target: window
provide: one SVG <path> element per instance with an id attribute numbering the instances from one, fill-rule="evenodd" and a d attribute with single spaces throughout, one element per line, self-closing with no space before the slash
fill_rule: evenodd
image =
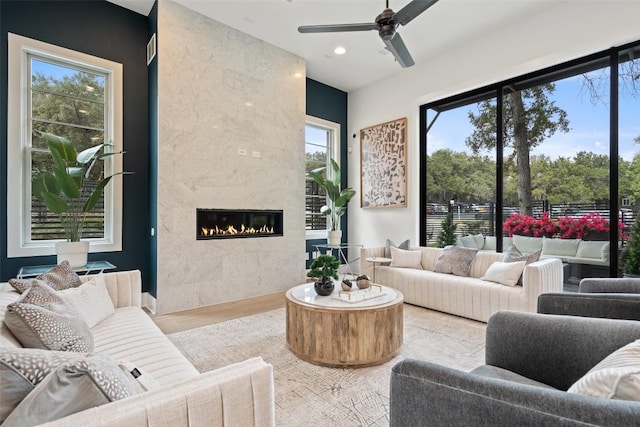
<path id="1" fill-rule="evenodd" d="M 98 144 L 112 141 L 116 152 L 122 150 L 122 66 L 116 63 L 9 33 L 8 78 L 8 257 L 50 255 L 54 253 L 54 242 L 63 239 L 59 217 L 49 212 L 43 204 L 31 196 L 31 176 L 40 170 L 51 169 L 52 161 L 46 144 L 37 132 L 42 131 L 66 137 L 74 144 L 78 152 Z M 103 198 L 87 221 L 83 237 L 92 241 L 92 252 L 121 250 L 121 220 L 122 192 L 120 179 L 114 179 L 105 189 Z M 121 156 L 111 156 L 96 164 L 91 177 L 96 180 L 122 170 Z"/>
<path id="2" fill-rule="evenodd" d="M 338 153 L 340 129 L 339 124 L 308 116 L 305 128 L 305 148 L 306 172 L 326 166 L 326 171 L 331 171 L 329 160 L 332 158 L 339 163 Z M 306 236 L 310 239 L 327 237 L 327 227 L 326 216 L 320 213 L 320 208 L 326 204 L 326 196 L 323 190 L 311 179 L 307 177 L 306 182 L 305 207 L 305 222 Z"/>

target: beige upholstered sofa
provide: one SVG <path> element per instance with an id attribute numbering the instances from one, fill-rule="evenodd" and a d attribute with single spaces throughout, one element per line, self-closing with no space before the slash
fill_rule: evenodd
<path id="1" fill-rule="evenodd" d="M 473 259 L 468 277 L 434 272 L 435 262 L 444 249 L 427 247 L 413 248 L 422 251 L 421 259 L 419 268 L 411 268 L 393 267 L 388 264 L 375 264 L 375 276 L 373 271 L 374 265 L 366 259 L 373 257 L 385 257 L 385 247 L 361 248 L 361 272 L 374 279 L 377 283 L 395 288 L 404 293 L 404 302 L 485 322 L 498 310 L 513 310 L 529 312 L 536 312 L 538 296 L 543 293 L 552 292 L 563 292 L 563 277 L 562 262 L 555 258 L 547 258 L 525 265 L 521 285 L 509 286 L 481 279 L 493 263 L 502 261 L 503 253 L 479 251 Z"/>
<path id="2" fill-rule="evenodd" d="M 272 367 L 260 358 L 254 358 L 216 370 L 200 374 L 196 369 L 158 328 L 141 308 L 141 278 L 140 271 L 104 273 L 107 290 L 115 308 L 115 313 L 90 329 L 94 340 L 94 353 L 106 354 L 119 361 L 126 360 L 149 374 L 159 383 L 159 387 L 130 397 L 81 411 L 42 425 L 55 426 L 170 426 L 197 425 L 240 426 L 271 426 L 275 425 L 274 388 Z M 3 322 L 6 306 L 17 299 L 20 295 L 7 283 L 0 283 L 0 347 L 20 347 L 19 343 Z M 90 276 L 81 276 L 85 282 Z"/>

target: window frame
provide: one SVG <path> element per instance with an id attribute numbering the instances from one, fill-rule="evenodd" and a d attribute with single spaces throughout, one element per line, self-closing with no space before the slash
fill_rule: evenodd
<path id="1" fill-rule="evenodd" d="M 306 117 L 305 126 L 311 126 L 328 131 L 329 135 L 327 145 L 327 171 L 332 175 L 332 170 L 330 166 L 329 159 L 333 159 L 340 165 L 340 154 L 341 124 L 313 116 L 307 115 Z M 328 236 L 329 225 L 327 223 L 327 229 L 323 230 L 305 230 L 305 236 L 307 240 L 318 239 L 326 239 Z M 305 145 L 307 142 L 305 136 Z"/>
<path id="2" fill-rule="evenodd" d="M 123 69 L 122 64 L 14 34 L 8 32 L 8 58 L 7 169 L 7 258 L 49 255 L 55 255 L 55 243 L 63 239 L 31 241 L 31 169 L 32 135 L 30 115 L 31 102 L 29 96 L 30 58 L 35 57 L 89 70 L 105 75 L 105 141 L 114 141 L 116 152 L 123 150 L 122 138 L 123 114 Z M 122 180 L 115 176 L 104 191 L 104 237 L 88 239 L 91 243 L 90 253 L 122 251 Z M 109 163 L 105 163 L 105 172 L 109 174 L 122 172 L 122 156 L 112 156 Z"/>

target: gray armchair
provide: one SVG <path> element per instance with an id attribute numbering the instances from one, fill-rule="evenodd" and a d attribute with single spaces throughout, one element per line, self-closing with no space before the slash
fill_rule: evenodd
<path id="1" fill-rule="evenodd" d="M 619 319 L 640 320 L 640 279 L 630 278 L 587 278 L 581 280 L 578 293 L 551 293 L 541 294 L 538 298 L 538 313 Z"/>
<path id="2" fill-rule="evenodd" d="M 400 362 L 393 367 L 391 377 L 390 408 L 390 425 L 394 427 L 427 426 L 593 426 L 640 426 L 640 402 L 602 399 L 567 393 L 569 387 L 609 354 L 640 337 L 640 322 L 633 321 L 535 314 L 500 310 L 488 320 L 486 336 L 485 364 L 469 373 L 424 361 L 409 359 Z"/>

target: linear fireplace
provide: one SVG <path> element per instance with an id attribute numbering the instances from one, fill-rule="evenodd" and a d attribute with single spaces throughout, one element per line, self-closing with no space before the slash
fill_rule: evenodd
<path id="1" fill-rule="evenodd" d="M 256 237 L 270 237 L 283 235 L 283 210 L 240 210 L 218 209 L 202 209 L 198 208 L 196 211 L 197 217 L 197 222 L 196 236 L 197 240 L 241 238 Z"/>

